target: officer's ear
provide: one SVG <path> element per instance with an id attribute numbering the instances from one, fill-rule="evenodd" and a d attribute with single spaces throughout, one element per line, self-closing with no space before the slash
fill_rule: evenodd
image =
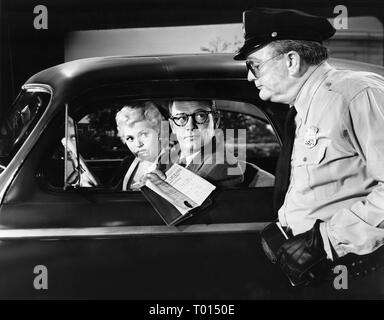
<path id="1" fill-rule="evenodd" d="M 296 51 L 288 51 L 290 52 L 286 53 L 286 67 L 287 65 L 288 72 L 291 76 L 295 76 L 299 74 L 300 73 L 301 65 L 303 62 L 303 61 L 300 56 Z"/>

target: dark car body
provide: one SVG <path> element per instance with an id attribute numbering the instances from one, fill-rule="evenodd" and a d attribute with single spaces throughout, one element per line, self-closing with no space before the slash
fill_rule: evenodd
<path id="1" fill-rule="evenodd" d="M 79 120 L 83 114 L 82 101 L 92 101 L 96 104 L 106 96 L 125 97 L 132 99 L 205 98 L 226 99 L 257 105 L 281 139 L 282 125 L 287 106 L 260 101 L 256 87 L 245 80 L 247 71 L 243 62 L 234 61 L 230 54 L 147 57 L 109 57 L 78 60 L 53 67 L 31 77 L 23 87 L 23 91 L 45 92 L 49 97 L 45 107 L 38 112 L 36 123 L 24 135 L 19 146 L 3 164 L 3 169 L 0 178 L 0 298 L 116 298 L 139 299 L 257 299 L 280 298 L 359 298 L 384 296 L 384 278 L 378 278 L 379 273 L 372 273 L 352 283 L 348 290 L 337 290 L 332 282 L 313 288 L 293 288 L 279 269 L 268 261 L 261 249 L 259 231 L 276 218 L 272 212 L 273 187 L 249 189 L 243 188 L 223 190 L 216 193 L 212 207 L 177 226 L 167 226 L 141 193 L 112 192 L 102 189 L 77 188 L 66 190 L 49 186 L 44 178 L 45 153 L 51 148 L 52 141 L 60 139 L 62 122 L 66 110 L 70 109 Z M 342 60 L 331 60 L 331 64 L 338 68 L 372 71 L 384 75 L 383 67 Z M 38 290 L 34 285 L 36 266 L 45 266 L 48 272 L 48 288 Z M 269 159 L 269 169 L 273 174 L 276 159 Z"/>

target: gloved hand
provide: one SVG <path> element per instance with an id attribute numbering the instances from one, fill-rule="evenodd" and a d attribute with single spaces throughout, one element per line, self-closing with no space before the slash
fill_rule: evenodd
<path id="1" fill-rule="evenodd" d="M 288 277 L 293 285 L 303 284 L 307 285 L 316 281 L 321 275 L 321 271 L 325 265 L 327 265 L 326 255 L 319 227 L 322 220 L 317 220 L 312 229 L 297 235 L 289 239 L 281 245 L 277 252 L 277 261 L 282 270 Z"/>

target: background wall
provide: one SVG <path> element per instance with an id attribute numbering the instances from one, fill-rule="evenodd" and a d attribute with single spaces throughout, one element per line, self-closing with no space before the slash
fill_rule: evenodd
<path id="1" fill-rule="evenodd" d="M 242 23 L 184 26 L 153 27 L 145 28 L 130 28 L 103 30 L 74 31 L 69 33 L 65 40 L 65 61 L 89 57 L 115 55 L 141 55 L 183 53 L 234 52 L 242 46 L 243 40 Z M 348 22 L 348 29 L 337 30 L 335 35 L 325 43 L 329 49 L 332 57 L 349 59 L 376 64 L 383 64 L 383 27 L 379 19 L 372 17 L 349 17 Z"/>
<path id="2" fill-rule="evenodd" d="M 333 8 L 337 3 L 322 1 L 303 1 L 211 0 L 44 0 L 0 0 L 0 47 L 1 55 L 0 74 L 0 116 L 10 106 L 21 86 L 30 76 L 41 70 L 68 60 L 98 54 L 138 54 L 139 44 L 145 44 L 147 54 L 156 51 L 150 38 L 145 39 L 137 33 L 139 31 L 149 34 L 151 30 L 142 28 L 151 28 L 156 32 L 163 34 L 157 43 L 172 52 L 188 49 L 186 43 L 191 45 L 201 52 L 227 50 L 221 29 L 216 25 L 229 24 L 227 28 L 239 28 L 242 17 L 242 11 L 257 6 L 294 8 L 329 17 L 334 17 Z M 338 34 L 330 45 L 333 55 L 382 64 L 383 60 L 382 47 L 382 24 L 384 12 L 384 3 L 377 1 L 364 1 L 342 1 L 347 6 L 349 16 L 375 16 L 378 20 L 362 27 L 353 34 L 348 31 Z M 191 28 L 204 25 L 212 25 L 204 30 L 214 30 L 209 35 L 210 41 L 204 36 L 194 38 L 176 35 L 165 40 L 165 36 L 177 31 L 177 26 Z M 35 5 L 44 4 L 48 9 L 48 30 L 36 30 L 33 25 L 33 21 L 36 16 L 33 12 Z M 100 46 L 105 41 L 111 41 L 111 33 L 120 33 L 121 38 L 116 43 Z M 235 47 L 240 39 L 230 39 L 230 46 Z M 136 38 L 126 39 L 127 34 L 131 35 L 136 32 Z M 240 31 L 230 31 L 237 35 Z M 167 26 L 169 29 L 156 29 Z M 125 46 L 130 43 L 130 50 Z"/>

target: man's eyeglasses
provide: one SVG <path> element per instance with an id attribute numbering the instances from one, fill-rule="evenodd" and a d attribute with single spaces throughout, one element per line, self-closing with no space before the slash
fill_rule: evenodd
<path id="1" fill-rule="evenodd" d="M 199 111 L 191 114 L 181 113 L 175 116 L 170 117 L 171 120 L 178 126 L 184 126 L 188 123 L 189 119 L 191 116 L 195 124 L 203 124 L 207 122 L 209 118 L 209 114 L 214 113 L 211 111 Z"/>
<path id="2" fill-rule="evenodd" d="M 282 55 L 283 54 L 279 54 L 277 55 L 272 57 L 260 63 L 258 63 L 252 60 L 246 60 L 246 65 L 248 69 L 249 70 L 250 70 L 255 77 L 258 78 L 260 77 L 261 68 L 268 62 Z"/>

